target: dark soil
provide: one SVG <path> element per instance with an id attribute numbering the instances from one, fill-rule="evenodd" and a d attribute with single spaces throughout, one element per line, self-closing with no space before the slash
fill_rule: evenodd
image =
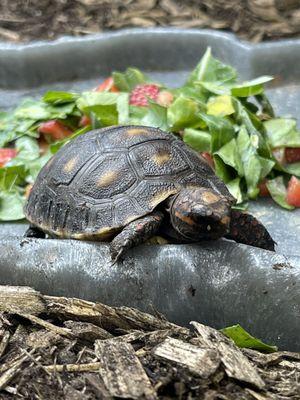
<path id="1" fill-rule="evenodd" d="M 256 42 L 264 40 L 293 37 L 300 37 L 300 9 L 299 0 L 203 0 L 58 0 L 0 0 L 0 40 L 4 41 L 23 42 L 39 39 L 52 39 L 64 35 L 84 35 L 108 30 L 133 27 L 171 26 L 181 28 L 210 28 L 235 32 L 241 38 Z"/>

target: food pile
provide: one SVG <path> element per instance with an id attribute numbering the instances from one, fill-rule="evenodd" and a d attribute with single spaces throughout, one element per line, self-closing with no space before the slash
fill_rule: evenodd
<path id="1" fill-rule="evenodd" d="M 237 208 L 246 209 L 248 200 L 263 196 L 270 196 L 281 206 L 289 210 L 300 206 L 300 137 L 295 119 L 276 117 L 264 91 L 264 84 L 272 80 L 271 76 L 265 76 L 243 83 L 238 82 L 236 71 L 230 66 L 224 64 L 214 58 L 209 47 L 200 61 L 182 86 L 174 89 L 152 80 L 136 68 L 129 68 L 124 72 L 115 72 L 95 89 L 81 93 L 73 93 L 54 91 L 48 92 L 39 100 L 26 99 L 13 111 L 0 113 L 0 220 L 4 221 L 24 219 L 23 206 L 32 184 L 41 168 L 53 154 L 67 142 L 91 129 L 114 125 L 141 125 L 158 127 L 178 135 L 186 143 L 205 157 L 216 173 L 226 184 L 231 193 L 237 200 Z"/>
<path id="2" fill-rule="evenodd" d="M 217 330 L 196 322 L 191 323 L 190 328 L 178 326 L 168 321 L 160 315 L 156 317 L 128 307 L 111 307 L 103 304 L 72 298 L 45 296 L 28 287 L 0 286 L 0 399 L 44 399 L 85 400 L 123 398 L 140 399 L 207 399 L 240 400 L 299 399 L 299 380 L 300 354 L 284 351 L 274 352 L 274 348 L 267 346 L 253 338 L 240 336 L 238 346 L 244 341 L 248 348 L 240 349 L 234 342 Z M 252 348 L 257 347 L 261 352 Z"/>

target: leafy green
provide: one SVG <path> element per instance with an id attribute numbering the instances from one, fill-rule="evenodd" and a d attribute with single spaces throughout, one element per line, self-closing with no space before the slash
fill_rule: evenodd
<path id="1" fill-rule="evenodd" d="M 241 204 L 243 201 L 243 196 L 242 191 L 240 186 L 241 182 L 241 178 L 238 177 L 226 183 L 226 185 L 229 191 L 234 198 L 236 198 L 237 202 L 237 204 Z"/>
<path id="2" fill-rule="evenodd" d="M 256 140 L 250 140 L 258 136 L 251 136 L 247 131 L 245 126 L 242 126 L 239 131 L 237 138 L 237 145 L 243 166 L 244 174 L 247 185 L 247 193 L 250 198 L 254 198 L 259 194 L 258 184 L 271 170 L 276 163 L 272 160 L 265 158 L 259 156 L 257 150 L 258 144 Z"/>
<path id="3" fill-rule="evenodd" d="M 188 78 L 187 83 L 190 85 L 195 83 L 195 81 L 202 82 L 213 82 L 217 86 L 228 84 L 226 85 L 235 83 L 237 78 L 237 74 L 235 70 L 231 66 L 223 64 L 222 62 L 214 58 L 211 53 L 211 48 L 209 47 L 194 70 L 193 71 Z"/>
<path id="4" fill-rule="evenodd" d="M 186 143 L 195 150 L 201 152 L 210 152 L 211 146 L 211 135 L 209 132 L 201 130 L 197 130 L 192 128 L 186 128 L 184 131 L 183 141 Z"/>
<path id="5" fill-rule="evenodd" d="M 167 108 L 162 106 L 150 100 L 148 101 L 149 105 L 147 108 L 147 112 L 143 118 L 142 117 L 139 123 L 140 123 L 145 126 L 150 126 L 162 129 L 163 130 L 168 130 L 167 109 Z"/>
<path id="6" fill-rule="evenodd" d="M 217 151 L 214 154 L 219 156 L 223 161 L 225 164 L 235 168 L 239 176 L 243 176 L 244 172 L 243 166 L 239 152 L 236 139 L 233 138 L 233 139 L 225 144 Z"/>
<path id="7" fill-rule="evenodd" d="M 114 83 L 116 86 L 120 91 L 129 92 L 136 86 L 144 83 L 149 82 L 149 78 L 139 70 L 135 68 L 130 67 L 129 66 L 124 73 L 117 72 L 113 72 L 112 76 L 113 78 Z"/>
<path id="8" fill-rule="evenodd" d="M 275 202 L 285 209 L 290 210 L 294 209 L 294 206 L 289 205 L 286 201 L 287 190 L 286 189 L 282 175 L 277 177 L 268 181 L 266 184 L 271 196 Z"/>
<path id="9" fill-rule="evenodd" d="M 107 126 L 120 124 L 125 123 L 128 119 L 129 114 L 128 99 L 128 94 L 124 93 L 94 92 L 85 92 L 77 99 L 77 106 L 83 113 L 88 114 L 93 112 L 102 126 Z"/>
<path id="10" fill-rule="evenodd" d="M 233 124 L 230 121 L 223 117 L 218 116 L 208 115 L 202 112 L 201 111 L 200 116 L 207 126 L 211 135 L 211 147 L 210 151 L 214 154 L 217 151 L 224 145 L 228 142 L 235 137 L 235 132 Z"/>
<path id="11" fill-rule="evenodd" d="M 246 97 L 260 94 L 262 93 L 264 89 L 263 84 L 272 80 L 274 78 L 270 76 L 262 76 L 253 80 L 244 82 L 241 84 L 236 85 L 231 87 L 231 93 L 233 96 L 240 97 Z"/>
<path id="12" fill-rule="evenodd" d="M 26 176 L 26 169 L 24 165 L 17 165 L 15 166 L 7 166 L 0 168 L 0 194 L 3 190 L 3 192 L 8 192 L 13 191 L 15 187 L 23 182 Z"/>
<path id="13" fill-rule="evenodd" d="M 257 350 L 266 353 L 271 353 L 276 351 L 279 349 L 275 346 L 269 345 L 256 338 L 251 335 L 238 324 L 232 326 L 221 329 L 222 333 L 233 340 L 236 345 L 241 348 L 249 348 Z"/>
<path id="14" fill-rule="evenodd" d="M 194 100 L 180 95 L 169 107 L 167 110 L 167 119 L 169 128 L 173 131 L 177 131 L 184 128 L 189 127 L 199 127 L 203 126 L 203 122 L 200 116 L 200 107 L 198 103 Z"/>
<path id="15" fill-rule="evenodd" d="M 49 91 L 42 97 L 43 101 L 47 103 L 60 104 L 75 102 L 79 96 L 78 94 L 60 91 Z"/>
<path id="16" fill-rule="evenodd" d="M 207 114 L 212 115 L 224 117 L 225 116 L 233 114 L 236 110 L 234 109 L 231 101 L 231 97 L 227 95 L 223 95 L 221 96 L 213 97 L 209 99 L 207 106 Z"/>
<path id="17" fill-rule="evenodd" d="M 74 138 L 90 130 L 113 125 L 140 125 L 157 127 L 174 133 L 192 148 L 199 152 L 209 152 L 213 158 L 216 174 L 224 181 L 232 195 L 237 199 L 237 207 L 244 209 L 249 199 L 254 199 L 258 196 L 260 183 L 265 179 L 270 192 L 275 201 L 283 207 L 289 209 L 294 208 L 286 203 L 286 184 L 291 175 L 300 176 L 300 162 L 285 164 L 275 157 L 277 151 L 285 152 L 286 147 L 300 148 L 300 133 L 294 119 L 275 116 L 274 111 L 264 91 L 264 84 L 270 81 L 272 77 L 264 76 L 244 82 L 238 81 L 236 70 L 213 57 L 209 47 L 199 62 L 182 86 L 172 89 L 158 83 L 158 88 L 171 92 L 172 102 L 166 107 L 159 104 L 159 97 L 156 101 L 148 99 L 148 106 L 136 106 L 129 104 L 131 91 L 138 85 L 153 81 L 137 68 L 129 67 L 125 72 L 112 72 L 114 84 L 121 92 L 100 91 L 87 91 L 80 93 L 61 91 L 48 91 L 41 99 L 25 99 L 15 109 L 8 112 L 0 112 L 0 147 L 14 147 L 17 151 L 17 155 L 0 168 L 0 219 L 5 220 L 23 218 L 22 206 L 25 200 L 24 196 L 26 185 L 33 182 L 41 169 L 53 154 Z M 48 134 L 41 138 L 39 128 L 42 122 L 56 119 L 75 133 L 61 140 L 56 140 L 56 133 Z M 46 151 L 39 147 L 47 140 L 49 147 Z"/>
<path id="18" fill-rule="evenodd" d="M 24 219 L 24 214 L 23 209 L 25 198 L 17 191 L 9 191 L 11 192 L 0 191 L 0 221 L 8 221 L 19 220 Z"/>
<path id="19" fill-rule="evenodd" d="M 300 131 L 297 130 L 296 125 L 296 120 L 289 118 L 274 118 L 264 122 L 264 126 L 266 131 L 267 138 L 271 148 L 286 147 L 300 147 Z"/>

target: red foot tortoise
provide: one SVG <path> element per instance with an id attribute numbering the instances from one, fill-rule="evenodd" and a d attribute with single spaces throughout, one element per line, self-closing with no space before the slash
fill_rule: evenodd
<path id="1" fill-rule="evenodd" d="M 155 128 L 140 126 L 114 126 L 108 128 L 93 130 L 72 140 L 55 154 L 42 169 L 36 180 L 25 208 L 26 217 L 31 225 L 25 236 L 44 237 L 46 233 L 54 237 L 88 240 L 111 241 L 110 249 L 113 262 L 117 261 L 125 250 L 145 241 L 152 236 L 159 233 L 181 243 L 195 242 L 226 237 L 236 241 L 274 251 L 274 242 L 264 226 L 250 214 L 230 209 L 235 202 L 225 185 L 202 157 L 173 135 Z"/>

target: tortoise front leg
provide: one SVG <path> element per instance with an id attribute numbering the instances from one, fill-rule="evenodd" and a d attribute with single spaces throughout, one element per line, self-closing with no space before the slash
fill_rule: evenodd
<path id="1" fill-rule="evenodd" d="M 121 257 L 126 250 L 144 242 L 151 237 L 155 235 L 158 231 L 162 222 L 163 218 L 163 213 L 156 210 L 155 212 L 139 219 L 135 220 L 127 225 L 112 241 L 110 244 L 110 251 L 113 264 Z"/>
<path id="2" fill-rule="evenodd" d="M 275 244 L 276 244 L 263 224 L 250 214 L 244 213 L 240 211 L 236 210 L 232 210 L 231 213 L 230 231 L 225 237 L 229 238 L 241 243 L 253 246 L 272 251 L 275 251 Z"/>
<path id="3" fill-rule="evenodd" d="M 44 232 L 35 226 L 31 224 L 30 223 L 29 227 L 24 234 L 24 238 L 45 238 L 46 236 Z"/>

